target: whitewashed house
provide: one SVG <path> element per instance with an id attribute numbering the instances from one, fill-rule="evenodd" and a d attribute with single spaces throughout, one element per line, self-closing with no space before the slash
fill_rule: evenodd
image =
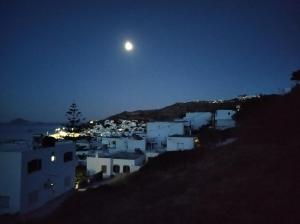
<path id="1" fill-rule="evenodd" d="M 33 148 L 25 143 L 21 144 L 14 143 L 10 144 L 4 144 L 0 145 L 0 174 L 1 178 L 0 191 L 0 214 L 9 213 L 25 213 L 31 211 L 40 207 L 49 201 L 73 189 L 75 173 L 75 167 L 77 163 L 75 159 L 75 145 L 71 142 L 56 143 L 55 147 L 41 147 Z"/>
<path id="2" fill-rule="evenodd" d="M 148 148 L 154 149 L 155 148 L 165 148 L 167 144 L 167 137 L 173 135 L 184 135 L 185 133 L 185 122 L 179 121 L 172 121 L 170 122 L 151 122 L 147 123 L 147 140 Z"/>
<path id="3" fill-rule="evenodd" d="M 87 169 L 88 175 L 92 176 L 93 175 L 99 172 L 102 172 L 104 178 L 110 177 L 116 175 L 124 173 L 130 173 L 134 172 L 138 170 L 144 165 L 145 159 L 145 155 L 141 153 L 119 152 L 115 152 L 117 153 L 97 153 L 93 156 L 88 156 L 87 159 Z"/>
<path id="4" fill-rule="evenodd" d="M 231 117 L 237 112 L 233 110 L 217 110 L 216 113 L 216 119 L 215 117 L 216 123 L 216 129 L 220 129 L 221 130 L 229 128 L 235 127 L 235 120 Z"/>
<path id="5" fill-rule="evenodd" d="M 143 138 L 139 136 L 132 136 L 128 138 L 127 143 L 127 151 L 130 152 L 142 151 L 145 152 L 146 150 L 146 142 L 145 138 Z"/>
<path id="6" fill-rule="evenodd" d="M 147 150 L 146 149 L 146 140 L 143 138 L 139 136 L 137 136 L 133 135 L 135 136 L 123 137 L 103 137 L 102 140 L 102 146 L 104 149 L 108 149 L 108 151 L 112 153 L 112 152 L 123 151 L 134 152 L 138 150 L 143 151 Z"/>
<path id="7" fill-rule="evenodd" d="M 127 138 L 121 137 L 103 137 L 102 140 L 102 146 L 112 152 L 115 151 L 122 151 L 127 150 Z"/>
<path id="8" fill-rule="evenodd" d="M 200 128 L 205 125 L 209 124 L 209 123 L 211 120 L 212 114 L 209 112 L 188 112 L 183 119 L 183 120 L 188 121 L 191 126 L 192 130 L 196 130 Z"/>
<path id="9" fill-rule="evenodd" d="M 195 145 L 195 142 L 196 138 L 192 136 L 188 136 L 172 135 L 174 136 L 169 136 L 167 139 L 167 146 L 166 151 L 177 151 L 190 150 L 194 149 Z"/>

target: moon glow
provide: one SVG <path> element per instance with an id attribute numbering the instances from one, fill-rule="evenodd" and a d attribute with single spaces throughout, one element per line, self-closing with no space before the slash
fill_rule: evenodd
<path id="1" fill-rule="evenodd" d="M 128 41 L 127 40 L 124 44 L 124 47 L 126 51 L 132 51 L 134 48 L 134 46 L 132 42 Z"/>

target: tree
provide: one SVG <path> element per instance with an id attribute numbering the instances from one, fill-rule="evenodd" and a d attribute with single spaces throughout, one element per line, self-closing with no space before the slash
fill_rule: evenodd
<path id="1" fill-rule="evenodd" d="M 298 71 L 294 71 L 292 74 L 291 80 L 296 82 L 297 84 L 300 80 L 300 70 L 296 70 Z"/>
<path id="2" fill-rule="evenodd" d="M 72 103 L 65 115 L 67 116 L 68 122 L 67 126 L 70 130 L 74 131 L 78 131 L 80 127 L 80 123 L 82 118 L 82 114 L 79 110 L 76 104 L 77 103 Z"/>

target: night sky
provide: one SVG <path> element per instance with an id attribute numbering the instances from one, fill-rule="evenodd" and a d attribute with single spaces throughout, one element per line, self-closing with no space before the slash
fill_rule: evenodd
<path id="1" fill-rule="evenodd" d="M 42 0 L 32 1 L 0 0 L 0 121 L 6 121 L 19 117 L 36 121 L 64 121 L 66 111 L 71 102 L 76 102 L 86 119 L 100 119 L 126 110 L 149 109 L 159 108 L 177 102 L 196 100 L 226 99 L 242 94 L 275 93 L 280 89 L 290 87 L 291 83 L 289 79 L 292 72 L 300 68 L 300 1 L 277 0 L 267 1 L 176 1 L 100 1 L 66 1 Z M 125 52 L 123 45 L 125 40 L 131 40 L 136 48 L 131 52 Z"/>

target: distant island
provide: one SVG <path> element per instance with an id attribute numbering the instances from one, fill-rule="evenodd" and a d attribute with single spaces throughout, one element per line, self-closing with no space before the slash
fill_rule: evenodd
<path id="1" fill-rule="evenodd" d="M 21 118 L 17 118 L 15 119 L 14 119 L 8 122 L 8 124 L 21 125 L 34 123 L 32 122 Z"/>
<path id="2" fill-rule="evenodd" d="M 1 122 L 0 124 L 17 125 L 42 125 L 57 124 L 61 124 L 58 122 L 45 122 L 35 121 L 31 121 L 21 118 L 18 118 L 11 120 L 7 122 Z"/>

